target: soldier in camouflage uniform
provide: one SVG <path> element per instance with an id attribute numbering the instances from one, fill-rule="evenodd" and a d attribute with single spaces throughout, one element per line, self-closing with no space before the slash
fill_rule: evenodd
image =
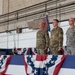
<path id="1" fill-rule="evenodd" d="M 67 39 L 66 43 L 67 45 L 67 51 L 69 55 L 75 55 L 75 29 L 74 22 L 75 22 L 74 18 L 70 18 L 69 21 L 69 23 L 70 27 L 68 29 L 66 33 Z"/>
<path id="2" fill-rule="evenodd" d="M 39 31 L 37 33 L 36 39 L 36 43 L 37 53 L 40 54 L 46 54 L 47 50 L 47 49 L 49 46 L 49 35 L 47 31 L 47 30 L 44 29 L 44 24 L 45 26 L 44 22 L 41 22 L 39 25 Z"/>
<path id="3" fill-rule="evenodd" d="M 53 25 L 54 27 L 51 32 L 50 42 L 50 46 L 49 44 L 51 54 L 61 54 L 61 50 L 63 45 L 63 32 L 62 27 L 61 29 L 58 25 L 59 21 L 56 19 L 53 20 Z"/>

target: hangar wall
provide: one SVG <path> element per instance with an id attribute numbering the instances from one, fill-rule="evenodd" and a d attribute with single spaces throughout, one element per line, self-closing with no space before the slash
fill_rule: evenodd
<path id="1" fill-rule="evenodd" d="M 47 1 L 48 0 L 3 0 L 3 14 L 8 13 L 8 1 L 9 1 L 9 5 L 10 9 L 9 10 L 10 12 L 24 8 L 32 5 L 37 4 L 41 2 Z"/>
<path id="2" fill-rule="evenodd" d="M 44 9 L 45 11 L 45 4 L 47 3 L 47 8 L 49 13 L 48 12 L 49 17 L 49 21 L 52 22 L 52 20 L 56 18 L 60 20 L 65 20 L 70 18 L 71 17 L 75 17 L 74 12 L 75 14 L 75 1 L 73 0 L 69 1 L 71 0 L 62 0 L 64 1 L 60 0 L 50 0 L 48 3 L 47 1 L 49 0 L 31 0 L 32 1 L 28 0 L 3 0 L 2 14 L 10 13 L 11 12 L 21 9 L 34 5 L 37 6 L 32 8 L 27 9 L 24 11 L 20 11 L 15 12 L 14 15 L 10 15 L 9 18 L 13 17 L 14 19 L 16 14 L 17 15 L 16 13 L 17 13 L 18 12 L 18 17 L 19 16 L 21 15 L 25 16 L 23 15 L 27 16 L 25 15 L 30 15 L 32 16 L 28 16 L 21 19 L 17 21 L 10 22 L 9 30 L 10 29 L 11 30 L 16 28 L 18 26 L 19 27 L 23 27 L 21 28 L 26 27 L 28 26 L 26 23 L 27 21 L 34 20 L 40 17 L 41 15 L 42 17 L 45 12 Z M 4 23 L 6 24 L 2 23 L 2 25 L 0 22 L 1 28 L 0 26 L 0 30 L 5 31 L 6 28 L 7 30 L 7 27 L 8 23 Z M 8 14 L 7 16 L 1 19 L 0 20 L 4 19 L 3 20 L 9 19 L 8 18 Z M 42 3 L 42 5 L 37 5 L 39 6 L 35 5 L 40 3 Z M 13 23 L 15 23 L 15 28 L 14 27 Z M 41 12 L 43 13 L 38 13 Z M 34 14 L 36 15 L 31 15 Z M 46 3 L 43 3 L 44 2 Z M 25 13 L 22 13 L 23 12 Z M 35 14 L 36 13 L 38 14 Z"/>
<path id="3" fill-rule="evenodd" d="M 3 9 L 2 4 L 3 4 L 2 0 L 0 0 L 0 14 L 1 16 L 3 12 L 2 11 L 2 7 Z"/>
<path id="4" fill-rule="evenodd" d="M 26 47 L 36 47 L 36 34 L 37 30 L 33 30 L 28 28 L 28 21 L 30 21 L 34 20 L 38 18 L 38 20 L 40 16 L 45 17 L 42 15 L 46 12 L 42 12 L 42 13 L 34 15 L 27 17 L 25 17 L 21 19 L 17 20 L 17 19 L 8 23 L 9 22 L 4 23 L 0 23 L 0 31 L 5 33 L 1 33 L 0 36 L 1 40 L 0 38 L 0 47 L 3 48 L 12 48 L 16 46 L 17 47 L 23 47 L 21 48 Z M 71 0 L 62 0 L 64 1 L 60 0 L 57 0 L 59 2 L 48 3 L 48 7 L 46 7 L 50 10 L 48 16 L 49 14 L 49 20 L 51 23 L 53 19 L 57 17 L 59 20 L 65 20 L 70 18 L 71 17 L 75 17 L 74 12 L 75 14 L 74 6 L 75 6 L 74 2 L 75 4 L 75 1 L 73 0 L 69 1 Z M 11 12 L 27 7 L 37 4 L 41 2 L 44 2 L 48 0 L 38 0 L 34 1 L 36 0 L 29 1 L 31 0 L 3 0 L 2 13 L 3 14 L 9 13 L 8 12 L 8 7 L 9 9 L 9 12 Z M 45 6 L 38 6 L 36 10 L 36 8 L 30 9 L 29 9 L 25 12 L 20 14 L 19 12 L 19 16 L 25 13 L 25 14 L 29 14 L 40 11 L 45 10 Z M 66 44 L 66 31 L 69 26 L 68 23 L 68 21 L 64 21 L 66 22 L 63 22 L 59 25 L 63 28 L 64 34 L 64 42 L 63 46 L 67 45 Z M 21 31 L 24 31 L 20 34 L 17 34 L 16 31 L 12 31 L 8 33 L 7 33 L 3 31 L 15 29 L 18 27 L 26 28 Z M 71 4 L 69 3 L 73 3 L 73 5 L 69 7 L 70 6 L 66 7 L 61 8 L 60 5 L 63 6 L 67 5 L 65 4 Z M 3 19 L 8 19 L 8 17 L 9 16 L 5 17 L 5 15 Z M 52 24 L 50 24 L 51 30 L 52 28 Z M 15 15 L 10 15 L 9 17 L 11 17 Z M 9 1 L 9 7 L 8 6 L 8 1 Z M 57 5 L 57 9 L 55 9 L 56 7 Z M 55 0 L 51 0 L 54 1 L 55 1 Z M 54 9 L 56 10 L 51 10 Z"/>

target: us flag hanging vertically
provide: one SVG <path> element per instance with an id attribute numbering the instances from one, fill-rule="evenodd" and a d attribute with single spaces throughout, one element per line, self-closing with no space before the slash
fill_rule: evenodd
<path id="1" fill-rule="evenodd" d="M 44 29 L 47 29 L 48 32 L 50 32 L 50 23 L 48 17 L 48 15 L 46 15 L 46 17 L 44 19 L 45 25 Z"/>

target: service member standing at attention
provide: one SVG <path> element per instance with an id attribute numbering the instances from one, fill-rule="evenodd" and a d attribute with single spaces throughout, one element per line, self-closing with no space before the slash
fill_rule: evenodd
<path id="1" fill-rule="evenodd" d="M 59 54 L 60 55 L 61 54 L 61 50 L 63 45 L 63 32 L 62 27 L 61 29 L 58 25 L 59 21 L 56 19 L 54 19 L 53 22 L 53 27 L 54 27 L 51 32 L 50 44 L 50 48 L 51 54 Z"/>
<path id="2" fill-rule="evenodd" d="M 40 22 L 39 25 L 39 29 L 37 33 L 36 39 L 36 43 L 37 53 L 40 54 L 46 54 L 47 50 L 49 46 L 49 35 L 47 31 L 47 30 L 44 29 L 45 25 L 45 23 L 44 22 Z"/>
<path id="3" fill-rule="evenodd" d="M 66 43 L 67 45 L 67 51 L 69 55 L 75 55 L 75 28 L 74 24 L 75 22 L 74 18 L 70 18 L 69 20 L 69 24 L 70 26 L 67 31 L 66 33 L 67 39 Z"/>

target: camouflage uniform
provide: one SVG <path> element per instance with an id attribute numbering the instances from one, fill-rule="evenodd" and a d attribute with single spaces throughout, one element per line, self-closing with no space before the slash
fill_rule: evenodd
<path id="1" fill-rule="evenodd" d="M 51 32 L 50 45 L 49 44 L 50 48 L 51 54 L 61 54 L 61 52 L 56 51 L 59 49 L 57 48 L 62 48 L 63 44 L 63 32 L 62 28 L 58 27 L 57 28 L 53 28 L 53 30 Z"/>
<path id="2" fill-rule="evenodd" d="M 46 54 L 46 52 L 45 48 L 48 48 L 49 44 L 49 35 L 47 31 L 48 30 L 39 30 L 37 33 L 36 39 L 36 43 L 37 53 L 40 54 Z"/>
<path id="3" fill-rule="evenodd" d="M 67 39 L 66 43 L 67 45 L 67 50 L 69 55 L 72 54 L 70 55 L 75 55 L 75 26 L 71 27 L 69 27 L 66 33 Z"/>

